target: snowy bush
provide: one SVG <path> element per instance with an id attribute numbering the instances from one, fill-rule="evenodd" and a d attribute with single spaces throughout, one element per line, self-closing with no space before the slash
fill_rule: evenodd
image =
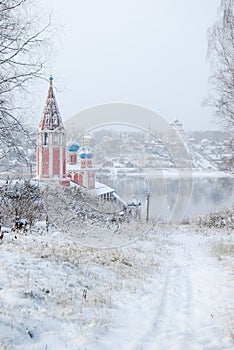
<path id="1" fill-rule="evenodd" d="M 234 228 L 234 207 L 231 209 L 225 209 L 213 212 L 206 215 L 198 218 L 197 222 L 201 227 L 206 226 L 204 227 L 215 228 L 225 228 L 233 230 Z"/>
<path id="2" fill-rule="evenodd" d="M 10 181 L 0 189 L 0 220 L 4 224 L 12 224 L 16 215 L 25 219 L 32 225 L 38 221 L 45 221 L 46 230 L 53 227 L 59 230 L 67 233 L 79 227 L 84 223 L 89 225 L 109 228 L 115 224 L 117 231 L 119 227 L 123 222 L 135 221 L 129 215 L 119 216 L 120 209 L 116 202 L 112 202 L 104 201 L 97 197 L 90 195 L 83 189 L 75 187 L 68 187 L 53 183 L 36 183 L 32 181 L 25 181 L 21 180 L 15 181 Z M 37 224 L 36 231 L 41 231 Z"/>
<path id="3" fill-rule="evenodd" d="M 14 220 L 15 216 L 26 218 L 31 225 L 36 219 L 40 217 L 40 213 L 42 208 L 41 201 L 41 196 L 39 187 L 34 183 L 30 181 L 26 180 L 22 181 L 11 181 L 5 185 L 3 189 L 2 188 L 0 194 L 1 202 L 0 200 L 1 206 L 0 208 L 1 212 L 1 219 L 4 223 L 8 223 L 8 224 Z"/>
<path id="4" fill-rule="evenodd" d="M 222 243 L 215 244 L 212 249 L 212 251 L 216 257 L 227 256 L 234 256 L 234 244 L 233 244 L 229 242 L 220 242 Z"/>

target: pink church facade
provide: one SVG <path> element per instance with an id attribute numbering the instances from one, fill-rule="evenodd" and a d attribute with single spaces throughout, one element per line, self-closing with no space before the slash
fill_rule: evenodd
<path id="1" fill-rule="evenodd" d="M 37 134 L 37 147 L 36 151 L 37 163 L 37 177 L 42 180 L 58 182 L 63 185 L 70 185 L 70 181 L 71 181 L 88 189 L 95 189 L 96 172 L 92 164 L 92 154 L 90 150 L 83 147 L 79 155 L 78 152 L 79 146 L 76 144 L 72 144 L 67 151 L 66 144 L 66 134 L 53 89 L 53 78 L 49 77 L 49 88 L 45 105 Z"/>
<path id="2" fill-rule="evenodd" d="M 82 148 L 78 155 L 79 146 L 77 144 L 73 144 L 69 146 L 68 153 L 67 176 L 74 182 L 88 189 L 95 189 L 96 175 L 96 171 L 93 167 L 92 160 L 92 154 L 89 148 L 82 147 Z"/>
<path id="3" fill-rule="evenodd" d="M 65 185 L 69 185 L 69 181 L 66 175 L 66 138 L 65 129 L 61 118 L 53 89 L 53 78 L 51 77 L 49 78 L 50 83 L 47 97 L 42 117 L 37 135 L 37 177 L 41 179 L 47 179 L 53 181 L 57 181 Z"/>

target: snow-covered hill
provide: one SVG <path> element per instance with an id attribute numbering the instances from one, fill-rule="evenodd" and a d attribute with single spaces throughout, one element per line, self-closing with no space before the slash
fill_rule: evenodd
<path id="1" fill-rule="evenodd" d="M 127 226 L 119 231 L 111 230 L 102 231 L 101 227 L 91 225 L 66 233 L 50 228 L 48 234 L 41 224 L 36 226 L 28 236 L 18 234 L 6 233 L 0 245 L 0 349 L 34 350 L 93 349 L 152 349 L 156 350 L 181 349 L 197 350 L 226 349 L 233 349 L 233 339 L 234 305 L 233 298 L 234 282 L 233 275 L 234 259 L 233 254 L 234 238 L 229 229 L 225 230 L 188 225 L 174 226 L 158 225 L 154 227 L 147 227 L 139 223 L 129 232 Z"/>

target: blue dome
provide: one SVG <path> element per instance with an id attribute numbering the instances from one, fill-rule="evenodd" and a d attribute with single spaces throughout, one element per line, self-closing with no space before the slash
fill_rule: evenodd
<path id="1" fill-rule="evenodd" d="M 79 145 L 75 143 L 71 144 L 68 148 L 68 151 L 73 152 L 77 152 L 79 149 Z"/>
<path id="2" fill-rule="evenodd" d="M 93 155 L 91 151 L 89 149 L 86 153 L 86 157 L 90 159 L 90 157 L 91 159 Z"/>
<path id="3" fill-rule="evenodd" d="M 81 159 L 85 159 L 87 156 L 86 152 L 85 151 L 83 147 L 81 151 L 79 154 L 79 155 Z"/>

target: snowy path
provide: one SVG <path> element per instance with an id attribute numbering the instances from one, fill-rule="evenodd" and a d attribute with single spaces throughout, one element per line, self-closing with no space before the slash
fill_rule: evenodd
<path id="1" fill-rule="evenodd" d="M 210 256 L 210 239 L 203 236 L 185 233 L 179 232 L 169 234 L 168 241 L 169 248 L 164 257 L 161 274 L 152 276 L 152 284 L 141 296 L 137 295 L 121 309 L 116 317 L 110 330 L 106 335 L 100 336 L 96 344 L 92 344 L 88 349 L 100 349 L 105 350 L 109 349 L 144 350 L 214 350 L 233 349 L 234 345 L 231 341 L 229 323 L 233 314 L 233 302 L 234 286 L 233 277 L 226 270 L 222 271 L 215 258 Z"/>
<path id="2" fill-rule="evenodd" d="M 0 245 L 0 350 L 120 350 L 234 350 L 234 344 L 230 337 L 234 332 L 234 261 L 232 253 L 222 256 L 220 260 L 210 254 L 212 244 L 228 243 L 228 247 L 234 247 L 234 237 L 224 232 L 210 232 L 207 236 L 198 232 L 198 227 L 184 226 L 175 227 L 162 225 L 133 244 L 117 249 L 92 249 L 80 246 L 76 234 L 62 234 L 56 231 L 42 234 L 36 233 L 26 236 L 18 235 L 17 239 L 9 233 Z M 102 238 L 95 230 L 83 236 L 83 244 Z M 126 242 L 127 238 L 121 233 L 117 238 Z M 87 300 L 83 296 L 84 288 L 87 288 Z"/>

